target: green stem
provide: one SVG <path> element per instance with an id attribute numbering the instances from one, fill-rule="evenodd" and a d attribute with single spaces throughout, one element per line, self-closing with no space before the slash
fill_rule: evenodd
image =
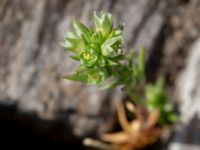
<path id="1" fill-rule="evenodd" d="M 143 92 L 144 94 L 143 90 L 144 92 L 143 88 L 145 87 L 139 87 L 135 88 L 134 86 L 127 86 L 124 88 L 124 92 L 127 93 L 130 98 L 130 101 L 136 103 L 136 104 L 140 104 L 143 105 L 144 103 L 144 96 Z"/>

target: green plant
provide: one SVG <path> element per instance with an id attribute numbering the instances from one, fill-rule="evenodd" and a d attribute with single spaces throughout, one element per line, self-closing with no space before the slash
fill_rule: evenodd
<path id="1" fill-rule="evenodd" d="M 112 73 L 121 65 L 120 61 L 125 59 L 123 52 L 123 41 L 122 34 L 123 26 L 121 25 L 116 28 L 113 28 L 112 15 L 107 13 L 103 13 L 97 14 L 95 11 L 94 16 L 94 20 L 95 28 L 91 27 L 89 28 L 79 22 L 73 20 L 73 26 L 74 32 L 69 32 L 65 38 L 65 42 L 61 45 L 75 54 L 71 58 L 80 62 L 80 66 L 72 75 L 68 75 L 64 78 L 72 80 L 79 81 L 89 84 L 95 84 L 99 85 L 99 86 L 103 84 L 105 80 L 113 76 L 117 78 L 119 74 Z M 118 73 L 123 70 L 119 70 Z M 116 78 L 115 81 L 116 83 Z"/>
<path id="2" fill-rule="evenodd" d="M 176 122 L 177 120 L 177 115 L 175 114 L 173 110 L 173 106 L 169 103 L 167 102 L 167 98 L 166 94 L 164 90 L 164 80 L 160 78 L 161 79 L 158 79 L 155 85 L 151 84 L 146 85 L 145 90 L 146 91 L 145 94 L 147 101 L 147 109 L 151 111 L 156 109 L 159 108 L 160 112 L 160 116 L 158 122 L 161 125 L 163 125 L 170 122 Z"/>
<path id="3" fill-rule="evenodd" d="M 145 81 L 145 51 L 143 47 L 140 51 L 136 62 L 134 59 L 134 54 L 132 53 L 125 55 L 124 52 L 124 45 L 123 38 L 122 34 L 124 25 L 122 23 L 116 27 L 113 26 L 112 16 L 110 13 L 102 12 L 100 13 L 94 12 L 94 26 L 88 27 L 81 23 L 77 21 L 73 20 L 73 32 L 69 32 L 65 37 L 62 46 L 74 54 L 71 58 L 75 60 L 80 62 L 80 66 L 75 70 L 73 74 L 64 76 L 65 78 L 70 80 L 83 82 L 90 85 L 97 85 L 104 89 L 109 88 L 113 88 L 117 86 L 122 86 L 122 90 L 128 94 L 131 102 L 138 104 L 143 105 L 149 110 L 147 111 L 152 111 L 156 109 L 160 109 L 160 117 L 158 123 L 160 124 L 164 124 L 177 121 L 176 115 L 174 114 L 172 105 L 167 102 L 167 98 L 164 90 L 163 81 L 159 79 L 156 84 L 147 84 Z"/>

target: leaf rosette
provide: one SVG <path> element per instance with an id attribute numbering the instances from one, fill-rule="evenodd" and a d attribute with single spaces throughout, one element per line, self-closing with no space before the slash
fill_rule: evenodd
<path id="1" fill-rule="evenodd" d="M 71 57 L 75 60 L 79 61 L 80 65 L 73 75 L 67 75 L 66 78 L 71 80 L 80 81 L 90 84 L 100 84 L 104 82 L 108 78 L 112 75 L 109 70 L 112 70 L 114 66 L 118 65 L 120 61 L 124 59 L 123 50 L 123 39 L 122 37 L 123 25 L 119 25 L 115 29 L 113 25 L 112 14 L 103 12 L 100 13 L 94 12 L 94 27 L 87 27 L 83 24 L 79 22 L 74 20 L 72 24 L 73 28 L 73 32 L 70 32 L 65 36 L 65 40 L 62 46 L 75 54 Z"/>

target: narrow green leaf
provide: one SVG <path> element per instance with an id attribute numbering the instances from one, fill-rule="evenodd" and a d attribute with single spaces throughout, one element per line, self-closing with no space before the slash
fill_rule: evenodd
<path id="1" fill-rule="evenodd" d="M 145 50 L 146 49 L 142 48 L 139 53 L 139 57 L 138 58 L 139 60 L 138 61 L 139 69 L 142 75 L 143 73 L 144 75 L 145 67 Z"/>
<path id="2" fill-rule="evenodd" d="M 80 53 L 81 51 L 85 49 L 85 45 L 82 40 L 77 38 L 75 39 L 69 38 L 71 37 L 66 37 L 65 43 L 62 45 L 66 47 L 65 48 L 70 50 L 76 53 Z"/>
<path id="3" fill-rule="evenodd" d="M 80 60 L 78 56 L 69 56 L 73 59 L 79 61 Z"/>
<path id="4" fill-rule="evenodd" d="M 117 66 L 118 64 L 118 63 L 109 59 L 107 61 L 109 66 Z"/>
<path id="5" fill-rule="evenodd" d="M 84 37 L 87 41 L 88 43 L 90 40 L 90 32 L 88 28 L 83 24 L 75 20 L 73 22 L 73 27 L 76 33 L 79 37 L 84 36 Z"/>
<path id="6" fill-rule="evenodd" d="M 88 75 L 86 74 L 80 74 L 76 73 L 78 74 L 66 75 L 64 78 L 66 79 L 76 81 L 87 83 L 88 83 Z"/>
<path id="7" fill-rule="evenodd" d="M 131 67 L 133 66 L 134 54 L 134 50 L 131 50 L 133 51 L 129 54 L 128 59 L 128 66 Z"/>

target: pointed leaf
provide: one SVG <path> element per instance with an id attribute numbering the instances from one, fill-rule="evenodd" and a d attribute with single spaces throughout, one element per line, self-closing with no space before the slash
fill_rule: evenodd
<path id="1" fill-rule="evenodd" d="M 129 54 L 128 59 L 128 66 L 131 67 L 133 66 L 134 52 L 134 50 L 131 50 L 133 51 Z"/>
<path id="2" fill-rule="evenodd" d="M 83 36 L 87 41 L 88 43 L 90 40 L 90 32 L 88 28 L 83 24 L 74 20 L 73 23 L 73 27 L 76 33 L 79 37 Z"/>
<path id="3" fill-rule="evenodd" d="M 65 47 L 72 51 L 76 53 L 80 53 L 81 51 L 85 49 L 85 45 L 82 40 L 77 38 L 75 39 L 69 38 L 71 37 L 66 37 L 65 43 L 63 44 L 67 45 Z"/>
<path id="4" fill-rule="evenodd" d="M 98 12 L 94 12 L 94 22 L 96 29 L 97 33 L 99 30 L 105 38 L 111 31 L 112 29 L 112 15 L 109 13 L 102 12 L 99 14 L 96 13 Z"/>
<path id="5" fill-rule="evenodd" d="M 78 74 L 67 75 L 63 78 L 74 81 L 78 81 L 86 83 L 88 83 L 88 75 L 86 74 L 80 74 L 76 73 Z"/>
<path id="6" fill-rule="evenodd" d="M 139 53 L 139 57 L 138 58 L 139 60 L 138 61 L 139 69 L 142 75 L 143 73 L 144 75 L 145 67 L 145 50 L 146 49 L 142 48 Z"/>

